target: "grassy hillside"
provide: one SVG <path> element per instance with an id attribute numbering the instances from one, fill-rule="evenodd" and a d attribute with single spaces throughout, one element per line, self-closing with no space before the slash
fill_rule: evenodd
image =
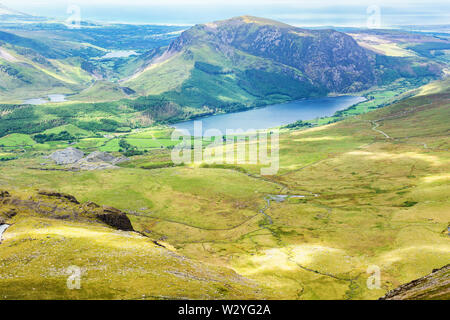
<path id="1" fill-rule="evenodd" d="M 91 213 L 95 205 L 91 204 L 79 205 L 70 200 L 33 194 L 13 194 L 7 197 L 2 190 L 0 218 L 11 225 L 1 243 L 1 254 L 0 271 L 2 275 L 0 290 L 3 299 L 177 299 L 181 298 L 202 299 L 223 299 L 260 298 L 264 297 L 256 285 L 228 269 L 197 263 L 177 253 L 162 242 L 158 243 L 135 232 L 120 231 L 101 222 Z M 79 266 L 81 270 L 81 290 L 71 290 L 66 286 L 71 266 Z"/>
<path id="2" fill-rule="evenodd" d="M 280 138 L 280 172 L 274 176 L 259 176 L 260 166 L 250 165 L 229 166 L 197 165 L 178 167 L 161 166 L 170 161 L 170 150 L 158 148 L 145 155 L 134 157 L 120 169 L 101 171 L 48 171 L 38 164 L 43 161 L 41 152 L 31 151 L 16 160 L 0 163 L 0 185 L 14 193 L 30 193 L 42 188 L 70 193 L 83 202 L 91 201 L 116 207 L 127 212 L 134 227 L 154 240 L 162 239 L 178 253 L 198 263 L 231 269 L 258 284 L 266 297 L 290 299 L 376 299 L 402 284 L 423 276 L 448 262 L 450 249 L 447 232 L 449 221 L 449 151 L 448 127 L 450 92 L 441 85 L 443 91 L 404 100 L 388 107 L 332 124 L 305 130 L 285 130 Z M 132 297 L 129 279 L 116 278 L 117 270 L 127 270 L 128 260 L 118 260 L 115 268 L 102 270 L 114 280 L 114 288 L 123 288 L 120 297 Z M 127 137 L 128 141 L 162 139 L 168 135 L 167 129 L 132 133 Z M 372 290 L 366 287 L 369 266 L 378 266 L 381 272 L 381 288 Z M 45 281 L 28 268 L 22 267 L 15 273 L 8 268 L 12 283 L 23 276 L 36 282 Z M 62 244 L 57 247 L 58 268 L 74 261 Z M 44 229 L 38 234 L 45 236 L 57 235 L 72 240 L 73 232 Z M 140 276 L 142 283 L 152 283 L 152 265 L 144 264 L 141 269 L 146 275 Z M 36 259 L 34 269 L 49 270 L 54 260 Z M 139 286 L 139 294 L 158 296 L 158 287 Z M 178 287 L 187 288 L 188 284 L 175 282 L 168 297 L 182 297 Z M 21 236 L 12 227 L 5 232 L 8 241 L 19 241 Z M 22 226 L 35 238 L 40 229 L 24 220 Z M 24 240 L 19 255 L 26 257 L 35 251 Z M 90 254 L 96 250 L 97 243 L 83 243 L 83 252 Z M 86 279 L 91 285 L 104 283 L 94 274 L 88 273 Z M 93 261 L 80 259 L 75 261 L 91 271 Z M 133 260 L 140 255 L 133 250 L 124 256 Z M 235 297 L 255 298 L 251 290 Z M 118 251 L 111 251 L 111 255 L 102 256 L 102 261 L 109 261 Z M 12 297 L 23 290 L 5 289 Z M 83 291 L 82 297 L 97 297 L 95 293 Z M 276 201 L 275 194 L 289 196 L 283 201 Z M 50 223 L 61 229 L 60 221 Z M 88 228 L 81 234 L 91 234 Z M 33 285 L 23 282 L 24 288 Z M 61 292 L 54 295 L 68 297 Z M 29 297 L 40 297 L 37 292 Z M 8 258 L 12 248 L 6 251 Z"/>
<path id="3" fill-rule="evenodd" d="M 21 102 L 22 99 L 39 98 L 46 97 L 48 94 L 57 93 L 61 94 L 70 93 L 78 90 L 85 85 L 92 79 L 90 75 L 81 68 L 82 60 L 78 58 L 71 58 L 67 55 L 54 50 L 40 42 L 8 33 L 0 31 L 0 79 L 2 80 L 0 86 L 0 97 L 1 101 L 13 102 L 16 101 Z"/>
<path id="4" fill-rule="evenodd" d="M 121 96 L 111 88 L 101 95 L 100 88 L 104 83 L 94 86 L 97 90 L 91 90 L 92 82 L 99 80 L 114 81 L 130 76 L 138 70 L 145 67 L 148 61 L 173 39 L 178 36 L 178 31 L 184 29 L 180 27 L 162 26 L 150 26 L 108 25 L 96 24 L 84 25 L 82 29 L 76 30 L 69 29 L 62 23 L 46 21 L 40 23 L 0 23 L 0 101 L 7 103 L 19 103 L 26 99 L 37 98 L 45 98 L 49 93 L 63 94 L 82 93 L 77 101 L 104 101 L 109 91 L 108 101 L 130 96 L 126 93 Z M 123 50 L 133 50 L 134 55 L 114 58 L 114 52 Z M 90 94 L 94 92 L 88 100 L 85 94 Z M 106 55 L 112 53 L 112 58 Z M 111 82 L 110 86 L 115 87 Z"/>

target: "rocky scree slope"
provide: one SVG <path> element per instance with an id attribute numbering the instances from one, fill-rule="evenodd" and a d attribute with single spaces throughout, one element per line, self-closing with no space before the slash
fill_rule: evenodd
<path id="1" fill-rule="evenodd" d="M 439 269 L 436 269 L 430 274 L 416 280 L 414 280 L 395 289 L 390 291 L 383 297 L 379 300 L 450 300 L 450 264 L 449 264 Z"/>

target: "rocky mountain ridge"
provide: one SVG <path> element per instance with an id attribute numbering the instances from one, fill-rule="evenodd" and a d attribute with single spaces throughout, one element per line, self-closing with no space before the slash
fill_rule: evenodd
<path id="1" fill-rule="evenodd" d="M 330 91 L 341 92 L 350 92 L 367 88 L 376 83 L 376 76 L 374 71 L 375 55 L 370 51 L 359 46 L 353 38 L 346 34 L 333 30 L 309 30 L 295 27 L 267 19 L 246 16 L 202 25 L 197 25 L 186 31 L 169 46 L 168 52 L 179 52 L 195 45 L 211 45 L 218 51 L 223 53 L 231 59 L 236 59 L 236 50 L 273 61 L 280 64 L 300 70 L 303 75 L 312 82 Z"/>

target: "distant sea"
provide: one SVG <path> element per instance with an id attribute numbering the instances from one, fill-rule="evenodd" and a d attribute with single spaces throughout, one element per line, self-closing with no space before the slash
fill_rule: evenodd
<path id="1" fill-rule="evenodd" d="M 108 5 L 100 6 L 96 5 L 80 6 L 82 20 L 138 24 L 191 25 L 229 18 L 242 15 L 251 15 L 269 18 L 294 25 L 310 27 L 319 26 L 342 26 L 365 27 L 368 19 L 367 6 L 360 5 L 346 6 L 333 5 L 313 8 L 296 5 L 245 5 L 245 1 L 240 5 L 190 5 L 188 0 L 186 4 L 172 5 L 134 5 L 126 6 Z M 439 8 L 428 5 L 404 6 L 400 8 L 380 6 L 381 26 L 386 27 L 393 25 L 413 25 L 448 24 L 448 16 L 442 13 L 450 11 L 450 3 Z M 42 16 L 64 19 L 68 18 L 67 7 L 64 3 L 53 4 L 49 6 L 34 4 L 23 4 L 19 2 L 12 7 L 24 12 Z"/>

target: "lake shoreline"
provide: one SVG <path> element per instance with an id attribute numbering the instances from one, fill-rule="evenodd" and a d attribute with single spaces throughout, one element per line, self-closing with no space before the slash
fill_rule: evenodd
<path id="1" fill-rule="evenodd" d="M 310 117 L 298 114 L 287 121 L 285 117 L 283 120 L 279 119 L 278 123 L 273 122 L 272 124 L 257 128 L 258 126 L 250 129 L 259 130 L 264 130 L 272 128 L 275 128 L 293 123 L 299 120 L 308 121 L 316 118 L 333 116 L 336 112 L 346 110 L 354 106 L 367 100 L 367 98 L 363 96 L 356 96 L 345 94 L 347 95 L 337 95 L 313 98 L 304 98 L 275 104 L 253 107 L 231 112 L 222 112 L 188 118 L 189 119 L 169 124 L 170 127 L 176 129 L 188 129 L 189 132 L 193 128 L 187 128 L 188 125 L 198 121 L 204 122 L 212 119 L 237 117 L 235 115 L 247 115 L 250 113 L 260 112 L 262 110 L 275 109 L 283 111 L 290 108 L 294 111 L 303 111 L 304 113 L 308 110 L 311 112 Z M 330 104 L 330 108 L 334 106 L 331 101 L 337 102 L 345 98 L 350 99 L 349 103 L 344 103 L 336 108 L 332 108 L 319 114 L 317 112 L 322 108 L 323 110 L 323 104 Z M 312 104 L 306 109 L 302 104 Z M 318 102 L 320 104 L 313 105 Z M 236 121 L 240 121 L 239 119 L 235 119 Z M 264 121 L 268 119 L 260 119 Z M 229 129 L 234 129 L 230 127 Z M 204 132 L 207 128 L 203 130 Z M 203 131 L 203 136 L 205 136 Z"/>

